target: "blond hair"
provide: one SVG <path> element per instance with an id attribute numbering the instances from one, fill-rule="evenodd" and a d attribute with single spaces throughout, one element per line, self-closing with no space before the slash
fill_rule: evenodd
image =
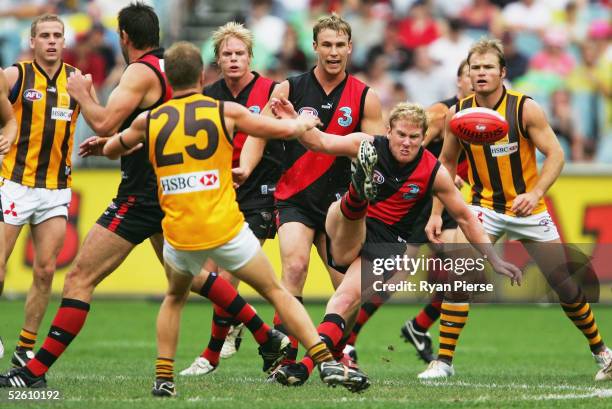
<path id="1" fill-rule="evenodd" d="M 421 104 L 407 102 L 398 103 L 390 112 L 389 121 L 389 127 L 392 128 L 395 122 L 403 119 L 417 125 L 422 129 L 423 135 L 425 134 L 428 128 L 428 120 L 426 111 Z"/>
<path id="2" fill-rule="evenodd" d="M 231 36 L 243 42 L 246 46 L 250 57 L 253 57 L 253 35 L 250 30 L 244 27 L 244 25 L 237 22 L 232 21 L 218 28 L 212 35 L 215 58 L 219 58 L 220 54 L 220 50 L 223 45 Z"/>
<path id="3" fill-rule="evenodd" d="M 197 84 L 203 69 L 203 62 L 199 49 L 191 43 L 186 41 L 181 41 L 174 44 L 168 49 L 164 53 L 165 72 L 169 83 L 173 89 L 180 90 L 189 88 Z"/>
<path id="4" fill-rule="evenodd" d="M 503 48 L 503 46 L 500 40 L 487 37 L 482 37 L 479 41 L 473 44 L 470 49 L 467 58 L 468 65 L 470 63 L 470 59 L 473 54 L 483 54 L 491 52 L 497 55 L 500 66 L 500 68 L 504 68 L 506 65 Z"/>
<path id="5" fill-rule="evenodd" d="M 64 23 L 59 17 L 59 16 L 55 14 L 51 14 L 47 13 L 37 17 L 38 18 L 34 19 L 31 25 L 31 31 L 30 33 L 32 38 L 36 37 L 37 31 L 37 26 L 39 23 L 48 22 L 57 22 L 61 24 L 62 26 L 62 34 L 64 31 Z"/>
<path id="6" fill-rule="evenodd" d="M 343 19 L 335 13 L 328 16 L 324 16 L 320 17 L 316 23 L 313 28 L 313 40 L 316 44 L 318 35 L 322 30 L 329 29 L 334 31 L 337 33 L 343 33 L 347 35 L 350 42 L 351 38 L 352 32 L 350 24 Z"/>

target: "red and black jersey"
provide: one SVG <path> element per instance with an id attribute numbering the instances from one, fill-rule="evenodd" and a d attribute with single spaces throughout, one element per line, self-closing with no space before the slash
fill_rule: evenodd
<path id="1" fill-rule="evenodd" d="M 285 141 L 285 153 L 283 157 L 283 173 L 277 185 L 275 196 L 277 200 L 292 204 L 325 215 L 330 204 L 338 198 L 340 194 L 347 190 L 350 179 L 350 160 L 345 157 L 340 157 L 309 151 L 297 141 Z M 316 78 L 313 70 L 288 80 L 290 87 L 289 98 L 298 114 L 306 111 L 318 116 L 323 123 L 323 131 L 340 136 L 359 131 L 368 87 L 351 75 L 347 74 L 344 80 L 327 95 Z"/>
<path id="2" fill-rule="evenodd" d="M 157 186 L 156 177 L 147 156 L 146 149 L 139 149 L 129 155 L 121 156 L 121 168 L 122 178 L 117 195 L 118 198 L 125 198 L 132 196 L 148 201 L 152 201 L 157 202 Z M 135 118 L 142 112 L 155 108 L 171 98 L 172 91 L 165 75 L 163 55 L 164 50 L 160 48 L 150 51 L 129 64 L 134 64 L 138 63 L 146 65 L 154 71 L 160 81 L 162 93 L 159 99 L 152 106 L 145 108 L 138 108 L 133 111 L 123 123 L 120 127 L 120 130 L 127 129 Z"/>
<path id="3" fill-rule="evenodd" d="M 281 172 L 280 162 L 284 151 L 282 140 L 269 140 L 266 145 L 262 158 L 249 177 L 236 191 L 237 200 L 242 211 L 252 209 L 273 207 L 274 203 L 273 193 Z M 257 72 L 252 72 L 255 76 L 237 96 L 233 96 L 224 79 L 220 79 L 203 90 L 204 95 L 220 100 L 236 102 L 246 107 L 254 114 L 259 114 L 267 103 L 276 84 L 273 80 L 260 76 Z M 233 137 L 233 144 L 232 167 L 239 166 L 240 153 L 247 137 L 244 132 L 236 132 Z"/>
<path id="4" fill-rule="evenodd" d="M 414 233 L 414 223 L 421 214 L 431 199 L 433 185 L 440 163 L 433 154 L 422 148 L 412 162 L 402 165 L 397 162 L 390 151 L 388 138 L 377 136 L 373 142 L 378 154 L 378 160 L 374 172 L 374 180 L 378 185 L 378 193 L 375 199 L 368 206 L 367 214 L 368 236 L 370 236 L 372 228 L 377 237 L 383 237 L 390 241 L 401 241 L 410 242 L 411 237 Z"/>

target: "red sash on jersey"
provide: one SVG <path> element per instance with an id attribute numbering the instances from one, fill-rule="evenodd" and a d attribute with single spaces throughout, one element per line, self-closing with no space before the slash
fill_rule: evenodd
<path id="1" fill-rule="evenodd" d="M 433 154 L 426 150 L 424 150 L 422 157 L 412 173 L 400 188 L 392 195 L 383 201 L 373 204 L 368 207 L 367 216 L 372 217 L 381 221 L 388 225 L 392 225 L 398 222 L 409 212 L 412 207 L 429 194 L 429 188 L 431 184 L 431 178 L 435 167 L 438 161 Z M 412 198 L 405 198 L 404 195 L 415 190 L 413 186 L 418 186 L 418 190 Z"/>
<path id="2" fill-rule="evenodd" d="M 275 83 L 270 79 L 259 76 L 255 82 L 252 88 L 247 101 L 246 107 L 250 110 L 251 107 L 255 106 L 259 107 L 259 111 L 257 112 L 250 111 L 258 115 L 268 101 L 271 89 Z M 236 132 L 233 139 L 232 167 L 238 167 L 241 151 L 247 138 L 247 134 L 243 132 Z"/>
<path id="3" fill-rule="evenodd" d="M 334 162 L 337 156 L 311 151 L 307 151 L 288 169 L 283 173 L 276 186 L 275 197 L 278 200 L 286 200 L 309 186 L 327 172 Z M 330 122 L 324 132 L 340 136 L 352 133 L 361 122 L 361 105 L 362 95 L 366 87 L 364 83 L 349 75 L 343 91 L 333 116 Z M 339 110 L 343 107 L 349 107 L 351 111 L 352 123 L 347 126 L 341 126 L 339 122 L 343 119 L 345 113 Z"/>
<path id="4" fill-rule="evenodd" d="M 164 60 L 152 53 L 148 53 L 133 62 L 143 63 L 147 65 L 152 68 L 155 73 L 160 77 L 161 75 L 160 81 L 164 86 L 163 94 L 158 102 L 155 106 L 167 101 L 172 98 L 172 89 L 167 79 L 163 65 L 164 64 L 159 62 Z"/>

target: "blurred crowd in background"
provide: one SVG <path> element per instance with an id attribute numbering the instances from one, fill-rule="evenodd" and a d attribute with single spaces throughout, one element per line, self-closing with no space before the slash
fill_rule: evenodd
<path id="1" fill-rule="evenodd" d="M 214 63 L 210 34 L 216 27 L 230 20 L 242 21 L 255 35 L 253 69 L 278 81 L 311 68 L 314 64 L 312 45 L 312 25 L 320 15 L 336 12 L 352 25 L 353 51 L 349 70 L 363 80 L 379 94 L 385 113 L 398 102 L 409 100 L 426 105 L 454 96 L 457 66 L 466 56 L 472 42 L 484 35 L 500 38 L 505 48 L 507 67 L 507 86 L 530 95 L 545 108 L 550 122 L 565 150 L 567 162 L 612 163 L 612 0 L 167 0 L 149 0 L 160 16 L 163 46 L 178 40 L 188 40 L 200 45 L 207 64 L 207 81 L 214 82 L 219 74 Z M 116 83 L 126 64 L 121 54 L 116 26 L 116 14 L 129 0 L 0 0 L 0 65 L 5 67 L 18 60 L 29 58 L 29 27 L 32 17 L 49 11 L 60 14 L 66 23 L 67 50 L 64 55 L 65 61 L 92 75 L 97 90 L 103 102 Z M 76 142 L 92 134 L 85 124 L 80 124 Z M 106 161 L 76 161 L 76 165 L 104 165 Z"/>

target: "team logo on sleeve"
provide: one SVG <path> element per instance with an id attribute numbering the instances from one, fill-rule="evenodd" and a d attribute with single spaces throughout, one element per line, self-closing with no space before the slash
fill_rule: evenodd
<path id="1" fill-rule="evenodd" d="M 305 112 L 306 113 L 310 114 L 316 117 L 318 117 L 318 112 L 315 108 L 311 107 L 303 107 L 299 109 L 298 114 L 299 115 L 300 115 Z"/>
<path id="2" fill-rule="evenodd" d="M 343 127 L 347 127 L 351 125 L 353 120 L 351 115 L 352 111 L 350 107 L 340 107 L 339 110 L 343 115 L 339 118 L 338 119 L 338 124 Z"/>
<path id="3" fill-rule="evenodd" d="M 249 107 L 248 108 L 248 109 L 251 113 L 256 114 L 260 114 L 261 110 L 260 106 L 254 105 Z"/>

